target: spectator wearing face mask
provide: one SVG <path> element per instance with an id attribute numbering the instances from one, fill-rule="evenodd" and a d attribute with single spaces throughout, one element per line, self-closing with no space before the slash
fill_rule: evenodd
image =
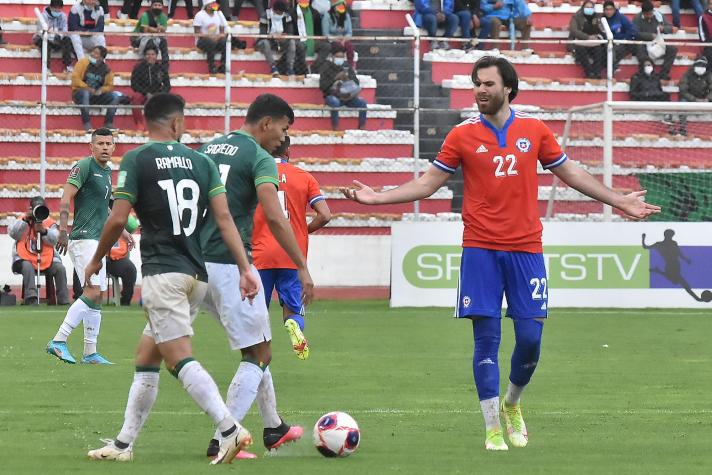
<path id="1" fill-rule="evenodd" d="M 583 3 L 581 8 L 572 16 L 569 26 L 569 40 L 601 40 L 603 37 L 603 32 L 600 14 L 595 13 L 594 1 L 588 0 Z M 578 43 L 573 41 L 568 44 L 569 50 L 573 52 L 577 63 L 583 67 L 586 78 L 601 79 L 601 73 L 606 65 L 606 48 L 605 44 Z"/>
<path id="2" fill-rule="evenodd" d="M 104 128 L 114 128 L 113 120 L 116 110 L 115 105 L 121 103 L 123 98 L 122 93 L 114 91 L 113 73 L 105 61 L 107 51 L 105 47 L 99 46 L 91 50 L 90 54 L 77 62 L 72 77 L 72 97 L 74 102 L 80 106 L 81 114 L 84 130 L 89 131 L 91 128 L 89 111 L 86 106 L 93 105 L 106 105 L 115 107 L 107 107 Z"/>
<path id="3" fill-rule="evenodd" d="M 291 15 L 287 11 L 287 4 L 282 0 L 275 0 L 271 8 L 267 9 L 264 15 L 260 20 L 260 34 L 273 36 L 273 39 L 260 39 L 256 42 L 255 47 L 258 51 L 262 52 L 270 66 L 272 75 L 276 77 L 279 73 L 274 54 L 277 51 L 281 51 L 285 57 L 284 63 L 286 66 L 286 74 L 291 76 L 295 73 L 294 69 L 295 59 L 297 52 L 297 47 L 301 50 L 304 48 L 304 44 L 293 39 L 281 38 L 287 35 L 294 35 L 294 21 Z M 300 55 L 303 56 L 303 52 L 300 50 Z"/>
<path id="4" fill-rule="evenodd" d="M 653 42 L 657 37 L 659 32 L 666 34 L 674 33 L 678 30 L 670 24 L 659 11 L 655 10 L 651 0 L 645 0 L 642 5 L 642 11 L 634 18 L 633 23 L 638 33 L 638 39 L 644 41 Z M 670 79 L 670 71 L 676 57 L 678 50 L 675 46 L 662 43 L 664 49 L 661 75 L 662 79 Z M 649 43 L 643 44 L 637 46 L 636 57 L 640 63 L 650 58 Z"/>
<path id="5" fill-rule="evenodd" d="M 681 102 L 712 102 L 712 73 L 708 72 L 708 60 L 704 57 L 699 57 L 693 64 L 684 74 L 679 83 L 679 98 Z M 678 133 L 682 135 L 687 135 L 687 119 L 684 114 L 680 116 L 680 124 Z"/>
<path id="6" fill-rule="evenodd" d="M 97 0 L 82 0 L 71 7 L 68 19 L 68 31 L 73 32 L 70 36 L 77 59 L 82 59 L 85 55 L 85 50 L 90 51 L 97 46 L 105 47 L 106 43 L 104 35 L 98 33 L 103 33 L 104 29 L 104 10 L 97 4 Z"/>
<path id="7" fill-rule="evenodd" d="M 42 16 L 48 27 L 48 37 L 47 66 L 49 70 L 50 65 L 51 53 L 54 51 L 60 51 L 62 55 L 62 59 L 67 73 L 72 71 L 72 65 L 73 46 L 71 40 L 68 35 L 68 27 L 67 18 L 62 10 L 63 6 L 63 0 L 51 0 L 49 6 L 44 9 Z M 37 32 L 33 37 L 33 44 L 42 50 L 42 26 L 38 21 L 38 28 Z"/>
<path id="8" fill-rule="evenodd" d="M 663 91 L 661 81 L 660 75 L 655 73 L 652 61 L 648 59 L 641 63 L 639 71 L 632 76 L 630 83 L 630 96 L 632 101 L 669 101 L 670 97 L 668 93 Z"/>
<path id="9" fill-rule="evenodd" d="M 329 38 L 329 43 L 325 45 L 322 41 L 320 48 L 325 52 L 330 51 L 334 43 L 340 44 L 346 52 L 346 57 L 349 65 L 353 68 L 355 67 L 354 60 L 354 51 L 351 39 L 353 35 L 351 15 L 348 10 L 345 0 L 333 0 L 332 6 L 328 12 L 322 16 L 321 25 L 323 35 Z"/>
<path id="10" fill-rule="evenodd" d="M 339 44 L 335 44 L 332 50 L 331 59 L 326 62 L 320 74 L 319 87 L 324 96 L 326 105 L 332 108 L 331 115 L 332 130 L 338 130 L 339 124 L 339 114 L 337 109 L 343 106 L 364 109 L 359 111 L 358 129 L 364 129 L 366 121 L 367 113 L 365 109 L 367 105 L 366 101 L 358 95 L 360 91 L 359 81 L 354 70 L 346 61 L 345 49 Z"/>

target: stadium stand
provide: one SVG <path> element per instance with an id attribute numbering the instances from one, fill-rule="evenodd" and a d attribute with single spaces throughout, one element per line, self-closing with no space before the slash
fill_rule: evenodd
<path id="1" fill-rule="evenodd" d="M 387 233 L 390 221 L 412 218 L 412 206 L 396 205 L 372 210 L 339 198 L 336 187 L 357 178 L 377 186 L 393 186 L 411 178 L 415 169 L 426 170 L 427 160 L 413 161 L 413 113 L 405 109 L 413 107 L 413 43 L 403 36 L 412 34 L 404 16 L 413 10 L 412 2 L 404 0 L 353 0 L 354 46 L 358 55 L 357 68 L 364 98 L 369 102 L 366 130 L 357 131 L 357 111 L 341 111 L 341 132 L 330 131 L 329 110 L 324 106 L 316 75 L 273 78 L 262 54 L 253 49 L 253 39 L 245 38 L 248 48 L 233 51 L 232 129 L 240 126 L 247 102 L 266 90 L 281 95 L 295 106 L 297 119 L 293 131 L 292 159 L 316 175 L 331 201 L 335 216 L 325 233 Z M 38 190 L 40 54 L 30 41 L 35 30 L 34 7 L 44 7 L 40 0 L 0 0 L 0 14 L 7 44 L 0 47 L 0 141 L 5 151 L 0 159 L 0 232 L 4 232 L 6 214 L 19 208 L 21 202 Z M 543 118 L 559 136 L 564 132 L 564 111 L 574 105 L 605 101 L 606 80 L 586 79 L 565 44 L 569 20 L 582 2 L 554 2 L 528 3 L 533 13 L 532 51 L 508 52 L 508 31 L 503 27 L 498 48 L 516 64 L 521 78 L 520 93 L 515 105 Z M 451 51 L 431 51 L 423 40 L 420 83 L 420 159 L 432 159 L 451 126 L 474 112 L 469 73 L 481 50 L 463 51 L 453 42 Z M 168 34 L 186 34 L 170 37 L 170 68 L 172 91 L 184 96 L 188 101 L 186 143 L 196 146 L 222 131 L 224 122 L 225 78 L 223 74 L 209 75 L 204 57 L 194 46 L 192 24 L 181 7 L 169 25 Z M 707 124 L 691 122 L 688 137 L 671 137 L 655 117 L 638 114 L 620 120 L 627 120 L 626 136 L 618 136 L 615 162 L 622 167 L 701 167 L 707 163 L 712 141 Z M 49 167 L 47 175 L 49 208 L 56 208 L 57 190 L 72 162 L 86 151 L 86 141 L 76 109 L 69 104 L 69 79 L 59 60 L 53 60 L 48 86 L 47 151 Z M 111 67 L 116 73 L 117 90 L 130 94 L 130 71 L 139 58 L 125 34 L 133 30 L 136 20 L 116 19 L 122 1 L 110 0 L 110 18 L 105 29 Z M 456 220 L 461 190 L 457 180 L 420 205 L 421 219 Z M 601 114 L 579 114 L 573 145 L 598 157 L 602 146 L 595 132 L 583 133 L 587 123 L 600 127 Z M 143 140 L 128 110 L 119 110 L 114 123 L 118 128 L 116 157 Z M 680 51 L 664 89 L 677 100 L 677 82 L 701 50 L 695 44 L 680 45 Z M 612 89 L 614 100 L 628 100 L 628 79 L 637 68 L 635 56 L 623 59 Z M 234 35 L 258 34 L 257 15 L 251 5 L 244 5 L 238 22 L 229 22 Z M 695 17 L 691 10 L 682 10 L 682 29 L 666 38 L 671 41 L 697 42 Z M 550 174 L 540 174 L 540 208 L 544 211 L 551 184 Z M 589 211 L 572 192 L 567 200 L 573 213 L 584 219 Z M 661 149 L 685 147 L 685 156 L 668 153 L 664 164 L 654 162 Z M 622 13 L 631 18 L 640 10 L 637 2 L 619 1 Z M 615 178 L 614 185 L 626 189 L 636 184 L 626 171 Z M 378 41 L 358 37 L 387 36 L 403 40 Z M 663 5 L 659 9 L 671 20 L 669 5 Z M 99 111 L 93 111 L 95 126 L 100 125 Z"/>

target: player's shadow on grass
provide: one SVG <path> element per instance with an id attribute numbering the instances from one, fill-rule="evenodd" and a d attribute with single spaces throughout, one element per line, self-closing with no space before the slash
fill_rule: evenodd
<path id="1" fill-rule="evenodd" d="M 663 259 L 664 263 L 664 267 L 662 270 L 656 267 L 651 267 L 649 272 L 660 274 L 672 283 L 680 286 L 691 296 L 697 301 L 704 302 L 708 302 L 712 301 L 712 293 L 708 290 L 703 291 L 700 296 L 695 293 L 688 282 L 683 276 L 681 270 L 681 260 L 689 264 L 693 261 L 683 253 L 678 244 L 673 238 L 675 231 L 667 228 L 664 232 L 664 239 L 651 245 L 646 245 L 646 234 L 642 233 L 642 247 L 647 250 L 652 249 L 656 249 Z"/>

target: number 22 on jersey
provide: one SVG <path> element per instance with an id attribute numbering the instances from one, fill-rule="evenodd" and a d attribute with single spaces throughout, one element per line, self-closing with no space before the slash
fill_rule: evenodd
<path id="1" fill-rule="evenodd" d="M 514 176 L 518 175 L 518 171 L 516 169 L 517 160 L 515 154 L 508 154 L 504 156 L 497 155 L 493 157 L 493 161 L 496 165 L 496 169 L 494 173 L 496 177 Z"/>

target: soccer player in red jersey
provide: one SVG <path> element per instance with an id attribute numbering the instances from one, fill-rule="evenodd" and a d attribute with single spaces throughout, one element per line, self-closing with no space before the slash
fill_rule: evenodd
<path id="1" fill-rule="evenodd" d="M 645 190 L 622 195 L 608 188 L 573 162 L 562 151 L 549 128 L 539 119 L 509 108 L 518 91 L 518 76 L 513 66 L 503 57 L 484 56 L 473 66 L 472 79 L 480 115 L 464 121 L 448 134 L 437 157 L 425 174 L 397 188 L 378 193 L 356 180 L 354 188 L 342 190 L 346 197 L 364 204 L 402 203 L 423 199 L 436 192 L 461 165 L 464 179 L 463 218 L 464 226 L 463 247 L 456 317 L 472 320 L 474 339 L 473 373 L 486 428 L 485 449 L 490 450 L 507 450 L 500 422 L 500 412 L 505 420 L 510 444 L 516 447 L 526 447 L 528 437 L 521 411 L 520 398 L 538 363 L 544 319 L 547 315 L 547 282 L 541 240 L 542 227 L 537 206 L 538 195 L 537 162 L 569 186 L 590 197 L 619 209 L 628 219 L 639 220 L 661 211 L 659 207 L 643 202 Z M 503 293 L 508 301 L 507 316 L 513 319 L 516 341 L 511 360 L 511 370 L 506 394 L 500 405 L 498 354 L 501 331 L 501 305 Z"/>
<path id="2" fill-rule="evenodd" d="M 259 272 L 263 284 L 267 306 L 269 306 L 273 290 L 276 288 L 283 311 L 284 324 L 289 334 L 295 353 L 299 359 L 308 359 L 309 351 L 308 342 L 304 335 L 304 308 L 301 300 L 302 288 L 297 273 L 297 267 L 277 242 L 269 229 L 262 208 L 258 205 L 254 217 L 253 248 L 253 262 Z M 273 154 L 277 163 L 279 186 L 278 196 L 285 214 L 291 225 L 302 253 L 306 258 L 308 247 L 308 235 L 326 225 L 331 220 L 331 213 L 317 181 L 311 174 L 288 163 L 290 140 L 288 135 L 282 144 Z M 310 206 L 317 215 L 307 224 L 306 207 Z"/>

